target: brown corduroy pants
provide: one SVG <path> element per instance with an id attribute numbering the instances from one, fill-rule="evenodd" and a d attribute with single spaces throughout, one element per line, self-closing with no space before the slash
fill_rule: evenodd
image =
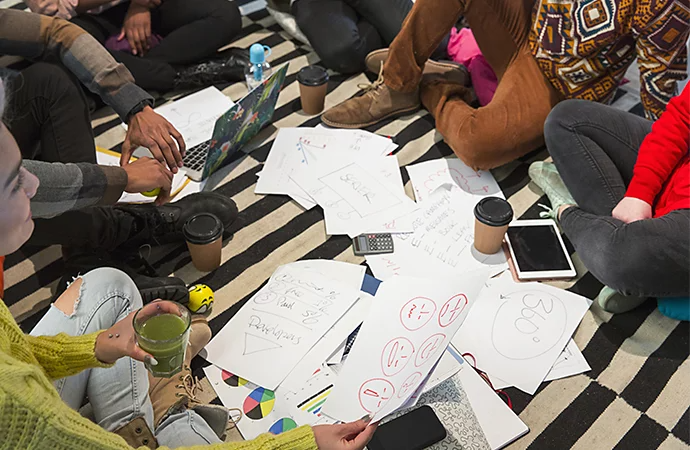
<path id="1" fill-rule="evenodd" d="M 543 145 L 543 124 L 553 106 L 562 100 L 562 96 L 545 78 L 530 51 L 528 41 L 534 0 L 417 0 L 403 25 L 402 30 L 391 45 L 389 56 L 384 66 L 385 84 L 396 91 L 411 92 L 421 83 L 421 98 L 423 104 L 436 120 L 436 127 L 459 158 L 474 169 L 489 169 L 507 163 Z M 498 77 L 498 86 L 491 104 L 475 109 L 468 104 L 472 96 L 466 87 L 439 79 L 422 80 L 422 68 L 431 54 L 461 15 L 464 15 L 484 56 Z"/>

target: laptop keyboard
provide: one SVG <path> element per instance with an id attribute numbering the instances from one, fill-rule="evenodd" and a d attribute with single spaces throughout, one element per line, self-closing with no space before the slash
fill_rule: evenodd
<path id="1" fill-rule="evenodd" d="M 211 140 L 209 140 L 204 142 L 193 147 L 187 151 L 183 160 L 184 166 L 194 171 L 201 171 L 204 166 L 210 146 Z"/>

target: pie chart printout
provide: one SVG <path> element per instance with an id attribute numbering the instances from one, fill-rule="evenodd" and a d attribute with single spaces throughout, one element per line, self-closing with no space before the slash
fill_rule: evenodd
<path id="1" fill-rule="evenodd" d="M 269 432 L 276 435 L 293 429 L 297 428 L 297 424 L 293 419 L 289 418 L 282 418 L 277 421 L 270 427 Z"/>
<path id="2" fill-rule="evenodd" d="M 243 406 L 243 413 L 249 418 L 253 420 L 260 420 L 267 416 L 273 409 L 275 402 L 275 393 L 271 390 L 265 389 L 262 387 L 258 387 L 249 394 L 245 400 Z"/>

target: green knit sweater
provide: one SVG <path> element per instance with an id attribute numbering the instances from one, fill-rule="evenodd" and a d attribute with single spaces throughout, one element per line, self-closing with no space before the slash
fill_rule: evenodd
<path id="1" fill-rule="evenodd" d="M 52 337 L 33 337 L 24 334 L 15 322 L 5 304 L 0 299 L 0 449 L 41 449 L 58 450 L 131 449 L 123 439 L 115 434 L 105 431 L 64 404 L 50 381 L 76 374 L 88 368 L 108 367 L 96 359 L 94 352 L 95 343 L 98 333 L 77 337 L 62 334 Z M 304 426 L 277 436 L 266 434 L 250 441 L 190 447 L 194 449 L 261 450 L 317 450 L 311 427 Z"/>

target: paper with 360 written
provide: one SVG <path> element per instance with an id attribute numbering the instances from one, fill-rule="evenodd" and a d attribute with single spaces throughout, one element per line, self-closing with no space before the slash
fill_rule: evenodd
<path id="1" fill-rule="evenodd" d="M 511 276 L 503 276 L 490 282 L 489 287 L 485 289 L 463 325 L 453 339 L 453 346 L 462 353 L 471 353 L 474 357 L 478 368 L 529 394 L 533 395 L 556 361 L 591 304 L 590 300 L 573 293 L 540 283 L 515 283 Z"/>
<path id="2" fill-rule="evenodd" d="M 324 407 L 324 414 L 342 421 L 356 420 L 366 414 L 372 414 L 374 422 L 393 412 L 406 403 L 425 380 L 447 347 L 450 340 L 464 319 L 485 283 L 487 276 L 487 271 L 476 271 L 445 280 L 398 277 L 383 282 L 379 287 L 372 307 L 360 330 L 332 392 Z"/>
<path id="3" fill-rule="evenodd" d="M 494 255 L 484 255 L 477 252 L 473 247 L 474 227 L 474 217 L 471 212 L 474 205 L 473 200 L 459 193 L 457 189 L 450 189 L 445 185 L 435 190 L 427 199 L 418 204 L 419 209 L 401 220 L 411 221 L 414 232 L 410 234 L 393 234 L 395 252 L 391 254 L 367 256 L 367 263 L 377 278 L 386 280 L 395 275 L 430 277 L 437 277 L 441 275 L 453 276 L 463 271 L 489 267 L 493 275 L 507 268 L 505 255 L 501 252 Z"/>
<path id="4" fill-rule="evenodd" d="M 207 360 L 218 366 L 265 388 L 274 390 L 315 344 L 359 298 L 359 292 L 312 270 L 288 267 L 274 275 L 262 289 L 247 302 L 206 347 Z"/>

